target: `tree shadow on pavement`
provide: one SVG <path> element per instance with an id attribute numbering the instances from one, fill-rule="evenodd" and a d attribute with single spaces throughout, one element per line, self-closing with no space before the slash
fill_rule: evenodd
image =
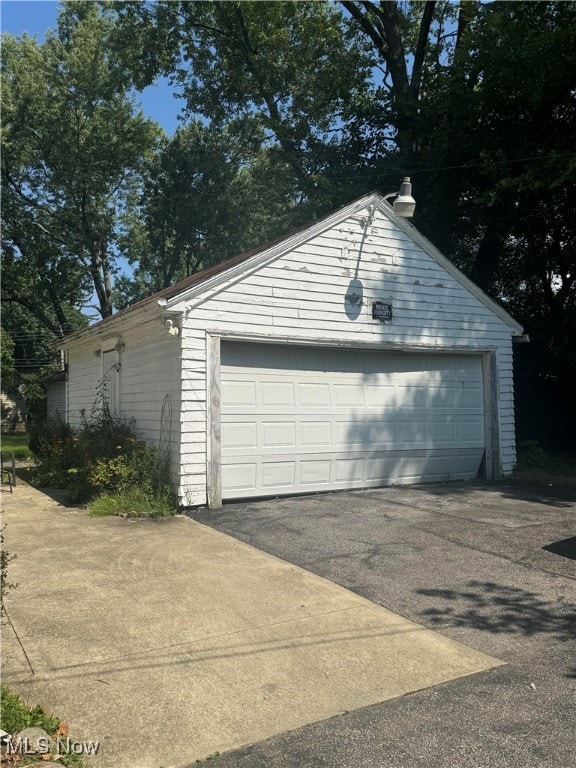
<path id="1" fill-rule="evenodd" d="M 432 625 L 449 625 L 455 627 L 469 627 L 493 633 L 511 633 L 531 636 L 543 633 L 553 635 L 560 640 L 568 640 L 576 638 L 576 611 L 567 606 L 564 611 L 555 603 L 543 600 L 537 594 L 520 588 L 484 581 L 470 580 L 463 590 L 419 589 L 416 593 L 433 598 L 440 604 L 444 600 L 443 607 L 429 608 L 420 614 Z"/>
<path id="2" fill-rule="evenodd" d="M 68 508 L 84 508 L 83 504 L 72 500 L 69 495 L 67 489 L 50 488 L 33 484 L 33 476 L 28 472 L 26 467 L 16 469 L 16 475 L 18 479 L 17 487 L 24 487 L 28 486 L 58 503 L 60 506 Z"/>
<path id="3" fill-rule="evenodd" d="M 468 482 L 433 483 L 420 486 L 414 486 L 413 490 L 422 490 L 437 496 L 466 496 L 476 492 L 498 493 L 502 498 L 534 504 L 539 504 L 555 508 L 572 509 L 576 503 L 576 488 L 558 485 L 554 486 L 512 480 L 504 481 L 495 481 L 477 480 Z"/>

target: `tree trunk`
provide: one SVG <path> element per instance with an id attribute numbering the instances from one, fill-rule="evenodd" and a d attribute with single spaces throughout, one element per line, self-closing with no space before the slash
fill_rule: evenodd
<path id="1" fill-rule="evenodd" d="M 496 280 L 499 270 L 500 260 L 504 239 L 500 226 L 500 219 L 493 218 L 488 224 L 485 231 L 475 256 L 474 262 L 472 267 L 470 277 L 479 287 L 490 295 L 494 295 Z"/>
<path id="2" fill-rule="evenodd" d="M 386 63 L 392 86 L 390 90 L 395 114 L 393 120 L 396 131 L 396 142 L 399 152 L 399 161 L 407 170 L 412 166 L 417 149 L 416 144 L 417 126 L 424 75 L 424 68 L 430 33 L 436 2 L 431 0 L 424 2 L 417 43 L 414 53 L 412 73 L 410 78 L 407 64 L 403 30 L 397 2 L 389 0 L 381 0 L 379 4 L 368 0 L 358 3 L 343 0 L 342 5 L 359 24 L 372 43 L 378 56 Z"/>
<path id="3" fill-rule="evenodd" d="M 93 245 L 91 249 L 90 270 L 96 295 L 98 299 L 99 309 L 102 319 L 105 319 L 113 314 L 111 278 L 107 256 L 101 242 Z"/>

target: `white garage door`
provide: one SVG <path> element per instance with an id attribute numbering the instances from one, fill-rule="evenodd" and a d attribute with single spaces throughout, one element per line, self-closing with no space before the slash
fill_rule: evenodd
<path id="1" fill-rule="evenodd" d="M 225 499 L 380 486 L 389 484 L 476 478 L 484 451 L 484 426 L 481 360 L 477 355 L 420 354 L 296 346 L 223 342 L 221 351 L 222 421 L 222 494 Z"/>

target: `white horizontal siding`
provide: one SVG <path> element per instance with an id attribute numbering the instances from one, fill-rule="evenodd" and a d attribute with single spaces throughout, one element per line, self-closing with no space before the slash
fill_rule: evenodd
<path id="1" fill-rule="evenodd" d="M 231 277 L 214 296 L 192 300 L 183 321 L 182 428 L 182 493 L 184 502 L 192 505 L 206 502 L 206 333 L 244 336 L 281 341 L 379 345 L 403 345 L 433 350 L 448 348 L 497 350 L 499 418 L 501 437 L 501 462 L 503 473 L 510 473 L 515 460 L 511 337 L 510 327 L 419 247 L 410 237 L 377 211 L 371 227 L 364 233 L 367 211 L 345 221 L 242 279 Z M 355 278 L 363 284 L 364 304 L 357 319 L 350 319 L 345 312 L 345 297 L 350 281 Z M 393 304 L 393 322 L 383 324 L 370 318 L 372 300 L 382 300 Z M 177 309 L 186 309 L 184 302 Z"/>
<path id="2" fill-rule="evenodd" d="M 164 395 L 170 395 L 172 408 L 170 474 L 175 481 L 180 475 L 180 422 L 181 386 L 180 339 L 169 335 L 158 319 L 121 333 L 122 350 L 119 355 L 120 366 L 119 381 L 119 416 L 133 420 L 137 436 L 157 448 L 159 444 L 161 415 Z M 97 403 L 98 393 L 97 389 L 102 377 L 102 357 L 94 355 L 107 343 L 100 338 L 81 347 L 72 347 L 68 352 L 69 366 L 68 382 L 69 394 L 69 422 L 77 427 L 81 423 L 82 410 L 88 416 Z M 111 343 L 116 343 L 117 335 Z"/>
<path id="3" fill-rule="evenodd" d="M 137 435 L 158 449 L 161 433 L 161 418 L 163 402 L 166 395 L 170 397 L 172 416 L 170 430 L 170 455 L 171 475 L 176 481 L 180 471 L 180 446 L 181 368 L 180 337 L 169 336 L 166 329 L 159 320 L 155 323 L 149 323 L 141 329 L 135 328 L 122 335 L 123 348 L 120 378 L 120 409 L 123 416 L 134 420 Z"/>
<path id="4" fill-rule="evenodd" d="M 95 355 L 95 351 L 100 355 L 100 346 L 98 342 L 88 343 L 70 352 L 68 358 L 68 421 L 73 427 L 81 424 L 83 414 L 88 417 L 97 403 L 98 392 L 97 388 L 102 379 L 102 364 L 101 357 Z"/>
<path id="5" fill-rule="evenodd" d="M 182 504 L 193 506 L 206 503 L 207 443 L 206 384 L 206 331 L 202 328 L 198 328 L 189 320 L 183 320 L 182 347 L 182 392 L 181 429 L 182 433 L 181 452 L 181 471 L 180 492 Z"/>
<path id="6" fill-rule="evenodd" d="M 500 437 L 501 471 L 504 476 L 509 476 L 513 471 L 516 461 L 515 419 L 514 404 L 513 363 L 512 343 L 499 345 L 497 356 L 499 376 L 498 387 L 499 417 Z"/>
<path id="7" fill-rule="evenodd" d="M 62 420 L 66 420 L 66 381 L 48 382 L 47 391 L 47 414 L 49 418 L 59 418 Z"/>

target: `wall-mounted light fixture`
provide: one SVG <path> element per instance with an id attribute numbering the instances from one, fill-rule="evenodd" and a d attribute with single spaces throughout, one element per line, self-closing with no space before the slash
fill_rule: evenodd
<path id="1" fill-rule="evenodd" d="M 170 336 L 176 337 L 179 335 L 180 331 L 179 327 L 176 325 L 172 319 L 165 318 L 162 322 L 167 331 Z"/>
<path id="2" fill-rule="evenodd" d="M 394 201 L 392 205 L 395 214 L 400 217 L 409 218 L 413 216 L 415 210 L 416 202 L 412 195 L 412 186 L 410 181 L 410 177 L 404 177 L 403 181 L 400 188 L 400 191 L 387 194 L 384 198 L 387 202 L 389 198 L 395 197 Z"/>

